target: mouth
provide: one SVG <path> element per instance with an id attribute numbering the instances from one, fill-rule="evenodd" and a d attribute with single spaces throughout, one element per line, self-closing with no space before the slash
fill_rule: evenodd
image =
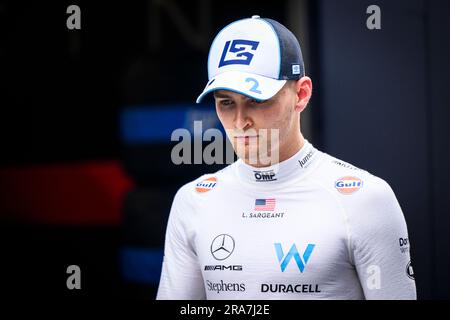
<path id="1" fill-rule="evenodd" d="M 249 145 L 250 141 L 253 141 L 258 138 L 258 135 L 238 135 L 240 136 L 235 136 L 236 141 L 242 143 L 242 142 L 247 145 L 248 143 Z"/>

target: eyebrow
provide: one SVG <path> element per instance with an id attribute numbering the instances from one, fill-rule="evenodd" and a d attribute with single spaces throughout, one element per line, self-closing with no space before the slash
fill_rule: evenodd
<path id="1" fill-rule="evenodd" d="M 214 91 L 213 95 L 215 96 L 213 97 L 220 98 L 232 98 L 231 96 L 223 93 L 219 93 L 215 91 Z"/>

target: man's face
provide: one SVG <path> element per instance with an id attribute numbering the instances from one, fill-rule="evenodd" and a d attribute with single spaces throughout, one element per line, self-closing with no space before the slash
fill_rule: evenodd
<path id="1" fill-rule="evenodd" d="M 259 102 L 241 94 L 226 90 L 218 90 L 214 92 L 216 110 L 219 118 L 230 140 L 237 155 L 247 163 L 256 166 L 266 166 L 277 162 L 281 155 L 288 146 L 289 142 L 294 134 L 299 133 L 299 112 L 296 112 L 295 107 L 298 101 L 296 83 L 292 81 L 288 81 L 285 85 L 275 96 L 268 100 Z"/>

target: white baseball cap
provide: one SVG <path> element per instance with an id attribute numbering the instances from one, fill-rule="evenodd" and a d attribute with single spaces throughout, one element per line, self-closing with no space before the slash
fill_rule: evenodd
<path id="1" fill-rule="evenodd" d="M 198 103 L 209 93 L 220 89 L 233 91 L 247 96 L 259 101 L 270 99 L 283 87 L 287 80 L 297 80 L 305 75 L 304 65 L 300 46 L 296 37 L 285 26 L 274 20 L 253 15 L 253 17 L 236 21 L 223 28 L 217 35 L 213 41 L 209 52 L 208 65 L 208 82 L 202 93 L 198 97 L 196 101 Z"/>

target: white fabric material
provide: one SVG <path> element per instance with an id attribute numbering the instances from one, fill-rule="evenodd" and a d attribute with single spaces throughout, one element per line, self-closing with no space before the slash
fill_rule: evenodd
<path id="1" fill-rule="evenodd" d="M 224 72 L 233 71 L 239 71 L 252 73 L 271 78 L 278 78 L 280 70 L 280 48 L 277 36 L 269 23 L 257 18 L 250 18 L 236 21 L 222 29 L 213 41 L 210 49 L 208 61 L 208 78 L 211 79 Z M 245 40 L 258 42 L 257 48 L 253 50 L 251 47 L 240 44 L 236 46 L 239 50 L 241 47 L 245 51 L 230 52 L 230 50 L 225 52 L 225 60 L 245 60 L 248 58 L 244 55 L 240 55 L 244 52 L 252 54 L 252 58 L 251 63 L 247 65 L 241 64 L 232 64 L 219 67 L 220 61 L 224 52 L 225 45 L 229 41 L 231 47 L 233 40 Z"/>
<path id="2" fill-rule="evenodd" d="M 174 199 L 167 227 L 164 259 L 157 299 L 416 299 L 416 289 L 411 270 L 407 227 L 402 211 L 390 186 L 383 180 L 319 151 L 307 142 L 297 154 L 277 166 L 259 169 L 246 165 L 240 160 L 214 174 L 206 175 L 180 188 Z"/>

